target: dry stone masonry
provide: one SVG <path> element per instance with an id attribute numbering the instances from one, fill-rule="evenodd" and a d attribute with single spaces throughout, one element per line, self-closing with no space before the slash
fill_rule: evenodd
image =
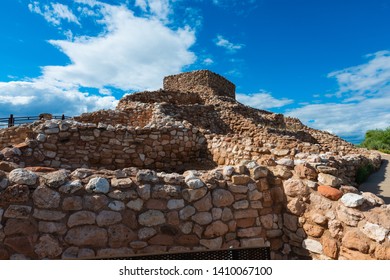
<path id="1" fill-rule="evenodd" d="M 273 259 L 390 259 L 390 207 L 379 197 L 371 193 L 360 192 L 355 179 L 360 171 L 370 165 L 378 169 L 382 161 L 379 154 L 358 148 L 333 135 L 304 126 L 299 120 L 245 106 L 235 101 L 235 86 L 224 78 L 209 71 L 203 70 L 165 77 L 163 90 L 152 92 L 141 92 L 123 97 L 115 110 L 104 110 L 83 114 L 68 120 L 43 120 L 31 124 L 0 130 L 0 259 L 83 259 L 113 257 L 165 252 L 182 252 L 237 247 L 269 246 Z"/>

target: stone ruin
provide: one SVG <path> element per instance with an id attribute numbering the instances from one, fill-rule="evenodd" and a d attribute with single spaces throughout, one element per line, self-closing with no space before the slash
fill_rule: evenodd
<path id="1" fill-rule="evenodd" d="M 128 256 L 152 253 L 183 252 L 227 248 L 269 246 L 273 259 L 390 259 L 390 207 L 379 197 L 371 193 L 360 193 L 355 178 L 361 169 L 369 165 L 379 169 L 381 159 L 378 153 L 358 148 L 334 135 L 309 128 L 296 119 L 244 106 L 235 100 L 235 86 L 224 78 L 209 71 L 203 70 L 166 77 L 164 81 L 164 89 L 152 92 L 141 92 L 123 97 L 115 110 L 104 110 L 88 113 L 66 120 L 43 120 L 30 124 L 0 130 L 0 259 L 84 259 Z"/>

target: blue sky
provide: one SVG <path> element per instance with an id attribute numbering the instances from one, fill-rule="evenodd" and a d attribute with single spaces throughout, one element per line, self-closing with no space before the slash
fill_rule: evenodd
<path id="1" fill-rule="evenodd" d="M 42 112 L 72 115 L 103 108 L 113 108 L 124 93 L 161 88 L 163 76 L 191 70 L 209 69 L 224 76 L 237 85 L 237 100 L 247 105 L 300 118 L 302 122 L 312 127 L 329 131 L 353 142 L 361 141 L 367 129 L 390 127 L 390 0 L 380 0 L 169 0 L 2 0 L 0 11 L 1 42 L 0 47 L 0 116 L 14 115 L 36 115 Z"/>

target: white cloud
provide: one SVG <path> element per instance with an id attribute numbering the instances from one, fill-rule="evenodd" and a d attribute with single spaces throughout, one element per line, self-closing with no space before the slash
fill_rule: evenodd
<path id="1" fill-rule="evenodd" d="M 203 64 L 208 66 L 214 64 L 214 63 L 213 59 L 209 58 L 207 58 L 203 60 Z"/>
<path id="2" fill-rule="evenodd" d="M 186 26 L 174 29 L 167 27 L 166 23 L 159 18 L 147 16 L 137 16 L 124 5 L 116 6 L 93 0 L 75 0 L 74 10 L 84 16 L 79 19 L 90 16 L 99 25 L 100 31 L 97 36 L 76 35 L 70 30 L 66 30 L 67 40 L 48 40 L 52 45 L 56 47 L 70 59 L 70 63 L 66 65 L 51 65 L 42 67 L 42 76 L 25 80 L 17 80 L 10 82 L 0 82 L 0 112 L 5 115 L 11 113 L 18 115 L 34 115 L 44 112 L 73 115 L 104 108 L 114 108 L 117 102 L 112 92 L 127 92 L 137 90 L 156 89 L 161 86 L 163 77 L 170 74 L 181 72 L 184 67 L 196 61 L 196 55 L 188 49 L 195 43 L 195 32 Z M 61 24 L 63 20 L 75 21 L 63 4 L 49 4 L 52 6 L 40 6 L 39 2 L 33 2 L 28 6 L 32 12 L 42 14 L 50 22 L 56 25 Z M 162 15 L 166 14 L 163 9 L 152 5 L 152 1 L 148 1 L 152 10 L 157 14 Z M 96 94 L 84 92 L 84 88 L 89 91 Z"/>
<path id="3" fill-rule="evenodd" d="M 225 48 L 228 52 L 233 53 L 240 49 L 244 47 L 244 44 L 234 44 L 229 41 L 226 39 L 221 35 L 217 35 L 217 37 L 215 40 L 215 44 L 218 46 Z"/>
<path id="4" fill-rule="evenodd" d="M 371 59 L 367 63 L 330 73 L 328 77 L 335 77 L 339 85 L 338 95 L 344 98 L 339 102 L 316 104 L 310 104 L 302 107 L 287 111 L 288 115 L 299 118 L 302 122 L 316 128 L 334 133 L 346 138 L 361 141 L 366 131 L 377 128 L 382 129 L 390 126 L 390 51 L 382 51 L 366 57 Z"/>
<path id="5" fill-rule="evenodd" d="M 101 8 L 103 16 L 102 23 L 107 31 L 104 35 L 96 37 L 75 37 L 73 41 L 63 40 L 51 40 L 50 43 L 57 47 L 71 59 L 72 63 L 66 66 L 47 66 L 43 68 L 44 78 L 82 86 L 99 88 L 107 85 L 119 88 L 123 90 L 142 90 L 160 87 L 163 76 L 181 71 L 184 66 L 192 64 L 196 58 L 195 54 L 189 51 L 195 40 L 195 33 L 187 27 L 176 30 L 169 29 L 159 20 L 137 17 L 124 6 L 116 6 L 106 5 Z"/>
<path id="6" fill-rule="evenodd" d="M 149 13 L 157 18 L 164 21 L 167 21 L 169 16 L 171 12 L 170 0 L 135 0 L 135 6 L 139 7 L 142 11 Z"/>
<path id="7" fill-rule="evenodd" d="M 84 112 L 97 110 L 103 108 L 114 108 L 118 101 L 112 96 L 105 96 L 89 95 L 81 92 L 76 88 L 62 88 L 55 85 L 51 85 L 42 80 L 38 79 L 33 81 L 0 82 L 0 106 L 2 115 L 14 114 L 17 115 L 36 115 L 40 113 L 47 112 L 55 114 L 65 114 L 69 116 L 77 115 Z"/>
<path id="8" fill-rule="evenodd" d="M 68 6 L 58 3 L 50 3 L 50 7 L 49 5 L 43 5 L 43 8 L 40 7 L 40 3 L 38 1 L 34 1 L 34 2 L 29 4 L 28 6 L 30 11 L 38 14 L 43 16 L 47 22 L 48 22 L 56 26 L 60 25 L 62 20 L 65 20 L 80 25 L 80 24 L 77 18 L 74 14 L 69 8 Z"/>
<path id="9" fill-rule="evenodd" d="M 271 94 L 265 91 L 260 91 L 259 93 L 249 94 L 237 94 L 236 97 L 238 101 L 246 105 L 256 108 L 265 110 L 266 109 L 275 108 L 279 108 L 287 105 L 293 103 L 293 100 L 285 98 L 279 99 L 274 98 Z"/>

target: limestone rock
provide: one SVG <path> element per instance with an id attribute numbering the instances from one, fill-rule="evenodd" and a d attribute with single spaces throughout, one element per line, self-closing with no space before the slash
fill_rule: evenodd
<path id="1" fill-rule="evenodd" d="M 191 217 L 191 216 L 195 214 L 196 211 L 194 207 L 189 205 L 185 207 L 179 211 L 179 215 L 181 220 L 186 220 Z"/>
<path id="2" fill-rule="evenodd" d="M 75 227 L 73 226 L 83 225 L 94 224 L 96 220 L 96 214 L 90 211 L 79 211 L 77 212 L 76 212 L 71 215 L 70 216 L 67 223 L 70 228 Z"/>
<path id="3" fill-rule="evenodd" d="M 108 208 L 109 208 L 114 211 L 120 211 L 124 210 L 126 206 L 125 205 L 123 202 L 116 200 L 117 201 L 113 201 L 108 204 Z"/>
<path id="4" fill-rule="evenodd" d="M 209 211 L 213 206 L 211 202 L 212 202 L 212 199 L 211 194 L 209 191 L 203 198 L 197 201 L 193 204 L 197 211 Z"/>
<path id="5" fill-rule="evenodd" d="M 300 180 L 291 178 L 283 182 L 283 186 L 285 194 L 291 197 L 302 196 L 306 196 L 310 193 L 310 189 Z"/>
<path id="6" fill-rule="evenodd" d="M 359 227 L 362 232 L 367 236 L 372 239 L 378 242 L 382 242 L 385 238 L 389 232 L 389 229 L 384 228 L 378 225 L 379 224 L 375 224 L 368 222 L 366 222 L 363 226 Z"/>
<path id="7" fill-rule="evenodd" d="M 298 177 L 302 179 L 316 180 L 318 175 L 317 176 L 317 172 L 314 167 L 307 163 L 302 164 L 296 165 L 294 169 Z"/>
<path id="8" fill-rule="evenodd" d="M 96 220 L 98 226 L 105 226 L 115 224 L 121 221 L 122 221 L 122 215 L 119 213 L 115 211 L 111 211 L 103 210 L 97 215 Z"/>
<path id="9" fill-rule="evenodd" d="M 68 171 L 64 170 L 57 170 L 59 171 L 52 172 L 42 175 L 44 182 L 47 186 L 53 188 L 57 188 L 64 184 L 68 181 Z"/>
<path id="10" fill-rule="evenodd" d="M 20 168 L 12 170 L 9 174 L 9 178 L 8 176 L 10 182 L 15 184 L 28 185 L 35 185 L 38 178 L 38 176 L 34 173 L 30 171 Z"/>
<path id="11" fill-rule="evenodd" d="M 365 202 L 369 204 L 371 206 L 381 205 L 385 204 L 384 200 L 381 198 L 372 193 L 368 192 L 362 192 L 362 195 L 365 200 Z"/>
<path id="12" fill-rule="evenodd" d="M 202 182 L 203 181 L 197 178 L 192 179 L 187 181 L 186 179 L 186 182 L 187 186 L 191 189 L 198 189 L 204 186 L 204 183 Z"/>
<path id="13" fill-rule="evenodd" d="M 109 191 L 110 186 L 108 180 L 104 178 L 100 177 L 97 177 L 90 179 L 88 183 L 85 188 L 87 192 L 102 193 L 108 193 Z"/>
<path id="14" fill-rule="evenodd" d="M 213 219 L 211 214 L 208 212 L 199 212 L 197 213 L 190 218 L 195 222 L 200 225 L 206 225 L 211 223 Z"/>
<path id="15" fill-rule="evenodd" d="M 234 202 L 234 198 L 231 192 L 223 189 L 217 189 L 212 192 L 212 194 L 213 202 L 214 206 L 219 207 L 229 206 Z"/>
<path id="16" fill-rule="evenodd" d="M 305 249 L 309 250 L 309 251 L 314 253 L 321 254 L 323 253 L 323 249 L 322 244 L 318 241 L 311 239 L 306 239 L 302 241 L 302 247 Z"/>
<path id="17" fill-rule="evenodd" d="M 132 200 L 127 203 L 126 206 L 131 209 L 135 211 L 140 211 L 142 209 L 144 202 L 143 200 L 138 198 L 139 199 Z"/>
<path id="18" fill-rule="evenodd" d="M 337 206 L 336 210 L 337 216 L 339 219 L 341 221 L 350 226 L 355 227 L 357 226 L 358 222 L 364 218 L 364 214 L 359 211 L 353 208 L 349 208 L 344 206 L 340 204 L 340 205 Z"/>
<path id="19" fill-rule="evenodd" d="M 111 186 L 116 188 L 120 188 L 124 189 L 125 188 L 129 188 L 131 187 L 133 183 L 131 179 L 129 178 L 124 178 L 116 179 L 118 178 L 114 178 L 112 179 L 111 180 Z"/>
<path id="20" fill-rule="evenodd" d="M 211 250 L 213 250 L 220 249 L 222 245 L 223 239 L 222 241 L 222 237 L 216 237 L 218 238 L 210 239 L 202 239 L 199 241 L 201 245 L 202 245 Z"/>
<path id="21" fill-rule="evenodd" d="M 139 215 L 138 221 L 141 225 L 151 227 L 149 226 L 154 226 L 162 224 L 166 222 L 166 220 L 163 213 L 161 211 L 155 210 L 149 210 Z"/>
<path id="22" fill-rule="evenodd" d="M 145 227 L 140 229 L 139 228 L 138 234 L 138 238 L 141 240 L 146 240 L 152 237 L 157 234 L 157 231 L 153 228 L 149 227 Z"/>
<path id="23" fill-rule="evenodd" d="M 198 200 L 202 198 L 206 195 L 207 192 L 207 188 L 206 187 L 202 187 L 198 189 L 184 189 L 182 193 L 183 194 L 183 198 L 187 201 L 190 202 Z"/>
<path id="24" fill-rule="evenodd" d="M 253 178 L 253 179 L 257 180 L 261 178 L 266 178 L 268 176 L 269 170 L 264 166 L 256 166 L 256 167 L 250 170 L 251 175 Z"/>
<path id="25" fill-rule="evenodd" d="M 35 205 L 36 206 L 40 208 L 56 208 L 59 206 L 61 197 L 59 193 L 47 187 L 43 186 L 40 186 L 34 190 L 32 197 Z"/>
<path id="26" fill-rule="evenodd" d="M 58 221 L 62 219 L 67 215 L 61 211 L 47 210 L 34 209 L 33 217 L 40 220 L 51 221 Z"/>
<path id="27" fill-rule="evenodd" d="M 81 189 L 82 189 L 83 186 L 81 181 L 80 180 L 77 180 L 73 181 L 67 182 L 59 188 L 59 191 L 63 193 L 65 193 L 72 194 Z"/>
<path id="28" fill-rule="evenodd" d="M 352 193 L 347 193 L 343 195 L 340 200 L 345 206 L 350 207 L 352 208 L 357 207 L 363 204 L 365 200 L 363 196 L 361 195 L 356 194 Z"/>
<path id="29" fill-rule="evenodd" d="M 340 186 L 342 182 L 341 179 L 332 175 L 323 173 L 319 173 L 318 176 L 318 182 L 323 185 L 334 187 L 338 187 Z"/>
<path id="30" fill-rule="evenodd" d="M 167 203 L 167 205 L 168 209 L 172 210 L 175 209 L 179 209 L 183 208 L 185 204 L 183 199 L 170 199 Z"/>

